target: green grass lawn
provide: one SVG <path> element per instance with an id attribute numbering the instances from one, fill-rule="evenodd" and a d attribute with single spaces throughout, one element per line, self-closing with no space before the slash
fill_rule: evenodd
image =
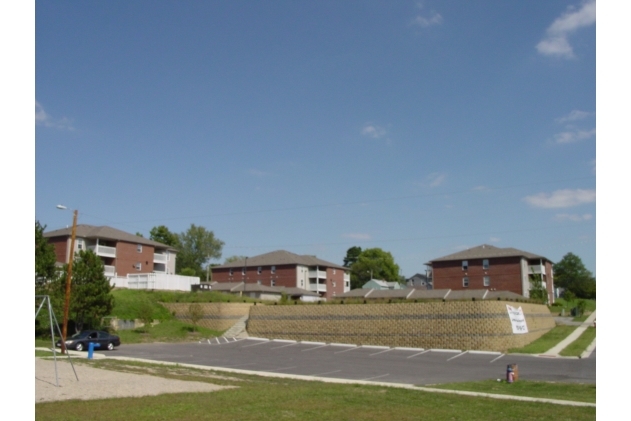
<path id="1" fill-rule="evenodd" d="M 234 420 L 273 420 L 298 419 L 302 421 L 319 420 L 492 420 L 594 420 L 596 416 L 595 408 L 500 400 L 487 398 L 462 396 L 374 386 L 336 384 L 202 371 L 181 367 L 133 364 L 121 367 L 125 363 L 111 360 L 80 361 L 95 366 L 121 369 L 143 373 L 151 370 L 154 375 L 185 380 L 193 380 L 225 385 L 237 386 L 237 388 L 209 393 L 187 393 L 135 398 L 81 401 L 81 400 L 40 403 L 35 406 L 36 419 L 68 421 L 89 419 L 98 421 L 103 420 L 165 421 Z"/>
<path id="2" fill-rule="evenodd" d="M 436 388 L 445 389 L 477 392 L 495 394 L 526 396 L 530 397 L 596 403 L 596 384 L 591 384 L 559 383 L 547 382 L 525 381 L 520 380 L 511 384 L 504 381 L 499 382 L 496 380 L 485 380 L 487 381 L 454 383 L 431 386 Z"/>
<path id="3" fill-rule="evenodd" d="M 115 334 L 119 335 L 123 344 L 143 343 L 152 342 L 176 342 L 197 341 L 203 338 L 208 338 L 220 336 L 223 332 L 200 327 L 193 331 L 193 325 L 182 322 L 174 319 L 161 322 L 151 327 L 131 330 L 120 330 Z"/>
<path id="4" fill-rule="evenodd" d="M 593 341 L 596 337 L 596 328 L 592 327 L 588 327 L 581 335 L 578 339 L 573 342 L 561 351 L 559 355 L 566 356 L 580 356 Z"/>
<path id="5" fill-rule="evenodd" d="M 538 354 L 545 353 L 571 334 L 578 326 L 558 325 L 536 340 L 522 348 L 509 349 L 509 353 L 515 353 Z"/>

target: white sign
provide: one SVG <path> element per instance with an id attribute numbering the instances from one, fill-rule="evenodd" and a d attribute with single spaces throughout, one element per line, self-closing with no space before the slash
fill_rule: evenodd
<path id="1" fill-rule="evenodd" d="M 521 334 L 528 333 L 528 330 L 525 317 L 523 311 L 521 307 L 517 308 L 511 307 L 513 306 L 506 305 L 509 317 L 511 321 L 513 332 L 515 334 Z"/>

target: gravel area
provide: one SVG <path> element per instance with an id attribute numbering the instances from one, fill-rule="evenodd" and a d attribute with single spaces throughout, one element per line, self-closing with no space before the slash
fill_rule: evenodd
<path id="1" fill-rule="evenodd" d="M 230 388 L 201 382 L 168 379 L 155 376 L 126 373 L 93 368 L 75 363 L 74 366 L 79 379 L 78 382 L 68 361 L 57 360 L 57 368 L 59 383 L 59 387 L 56 386 L 54 361 L 35 358 L 35 403 L 75 399 L 85 400 L 127 397 L 136 397 L 169 393 L 210 392 Z"/>

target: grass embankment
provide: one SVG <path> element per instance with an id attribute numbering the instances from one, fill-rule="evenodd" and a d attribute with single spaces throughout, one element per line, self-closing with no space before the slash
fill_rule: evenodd
<path id="1" fill-rule="evenodd" d="M 120 330 L 116 333 L 121 337 L 121 341 L 126 344 L 150 342 L 179 342 L 219 336 L 224 332 L 199 327 L 195 327 L 191 324 L 180 321 L 163 306 L 161 302 L 199 303 L 218 302 L 250 302 L 256 300 L 215 292 L 191 292 L 187 293 L 171 291 L 152 291 L 120 289 L 112 291 L 115 298 L 115 305 L 112 316 L 125 320 L 141 319 L 148 314 L 151 319 L 157 321 L 153 326 L 147 326 L 131 330 Z"/>
<path id="2" fill-rule="evenodd" d="M 135 398 L 122 398 L 114 400 L 66 401 L 36 404 L 35 411 L 37 420 L 84 420 L 87 413 L 92 420 L 128 419 L 141 421 L 196 420 L 270 420 L 275 419 L 328 420 L 381 420 L 385 419 L 408 420 L 429 419 L 438 421 L 445 420 L 504 420 L 508 419 L 531 420 L 593 420 L 596 416 L 596 408 L 557 405 L 534 402 L 511 401 L 374 386 L 337 384 L 241 375 L 190 369 L 182 367 L 147 365 L 108 360 L 97 360 L 86 363 L 99 367 L 157 375 L 184 380 L 192 380 L 238 387 L 211 393 L 191 393 Z M 567 396 L 554 389 L 565 389 L 568 385 L 545 385 L 549 397 Z M 528 393 L 533 389 L 533 385 L 525 382 L 521 387 L 518 383 L 512 385 L 514 391 Z M 591 399 L 587 390 L 580 399 Z"/>
<path id="3" fill-rule="evenodd" d="M 570 302 L 567 301 L 562 298 L 556 298 L 554 305 L 548 306 L 552 315 L 559 316 L 564 309 L 565 316 L 569 317 L 572 308 L 576 307 L 577 303 L 580 299 L 576 299 Z M 586 306 L 584 316 L 578 316 L 584 318 L 582 321 L 591 313 L 596 310 L 596 300 L 590 299 L 584 299 Z M 581 322 L 578 317 L 574 319 Z"/>
<path id="4" fill-rule="evenodd" d="M 573 332 L 578 327 L 576 326 L 558 325 L 536 340 L 522 348 L 517 348 L 509 349 L 508 353 L 542 354 L 546 352 L 555 346 Z"/>
<path id="5" fill-rule="evenodd" d="M 596 337 L 596 329 L 593 327 L 588 327 L 579 337 L 579 338 L 563 349 L 560 353 L 561 356 L 580 356 L 593 341 Z"/>

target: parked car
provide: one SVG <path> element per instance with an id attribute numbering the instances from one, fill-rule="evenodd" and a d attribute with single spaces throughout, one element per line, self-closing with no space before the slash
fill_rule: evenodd
<path id="1" fill-rule="evenodd" d="M 117 335 L 113 335 L 103 331 L 87 330 L 88 331 L 83 331 L 72 336 L 65 341 L 66 347 L 68 349 L 74 349 L 78 351 L 87 350 L 90 342 L 101 345 L 94 348 L 98 350 L 113 350 L 115 347 L 120 346 L 120 339 Z M 57 347 L 61 347 L 61 340 L 57 340 L 56 345 Z"/>

